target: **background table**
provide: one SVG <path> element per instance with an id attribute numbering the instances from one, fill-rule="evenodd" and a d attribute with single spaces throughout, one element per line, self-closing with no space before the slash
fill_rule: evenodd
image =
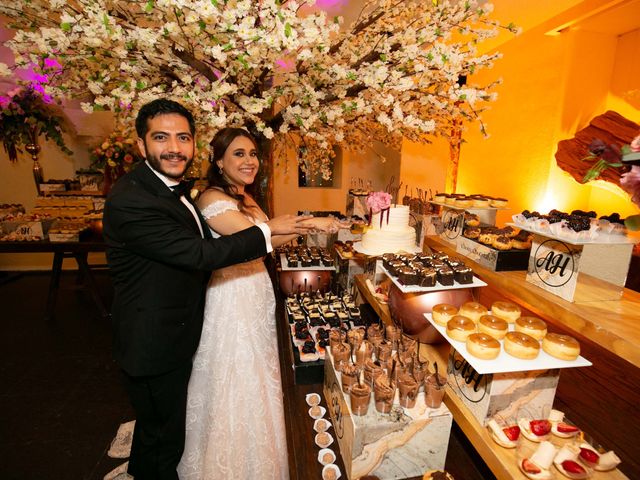
<path id="1" fill-rule="evenodd" d="M 51 242 L 47 240 L 32 242 L 24 241 L 0 242 L 0 253 L 54 253 L 45 314 L 45 318 L 49 319 L 53 317 L 57 299 L 63 258 L 74 258 L 78 266 L 79 280 L 89 292 L 102 317 L 108 317 L 109 313 L 100 295 L 91 271 L 91 267 L 87 260 L 88 252 L 105 252 L 105 243 L 101 237 L 96 236 L 75 242 Z"/>

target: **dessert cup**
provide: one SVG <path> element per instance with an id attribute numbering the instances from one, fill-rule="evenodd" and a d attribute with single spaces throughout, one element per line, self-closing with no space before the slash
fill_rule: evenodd
<path id="1" fill-rule="evenodd" d="M 374 399 L 376 411 L 380 413 L 388 413 L 391 411 L 395 394 L 395 390 L 386 377 L 380 376 L 374 382 Z"/>
<path id="2" fill-rule="evenodd" d="M 332 464 L 336 461 L 336 456 L 332 449 L 326 448 L 324 448 L 319 451 L 318 456 L 318 462 L 322 464 L 323 466 L 325 465 Z"/>
<path id="3" fill-rule="evenodd" d="M 358 366 L 350 364 L 343 364 L 342 368 L 341 379 L 342 385 L 342 389 L 344 393 L 349 393 L 353 385 L 357 383 L 360 371 L 360 369 Z"/>
<path id="4" fill-rule="evenodd" d="M 419 384 L 415 381 L 411 375 L 406 374 L 404 375 L 400 375 L 398 379 L 399 398 L 399 402 L 402 407 L 409 408 L 413 408 L 416 402 L 416 398 L 418 394 Z"/>
<path id="5" fill-rule="evenodd" d="M 425 403 L 428 408 L 439 408 L 443 399 L 446 387 L 447 379 L 440 375 L 436 381 L 436 375 L 432 374 L 426 378 L 424 383 L 425 397 Z"/>
<path id="6" fill-rule="evenodd" d="M 371 389 L 368 385 L 364 384 L 356 383 L 351 387 L 350 394 L 351 410 L 353 415 L 363 416 L 367 414 L 371 396 Z"/>
<path id="7" fill-rule="evenodd" d="M 336 480 L 341 477 L 341 473 L 339 468 L 334 464 L 328 464 L 323 467 L 322 472 L 322 480 Z"/>
<path id="8" fill-rule="evenodd" d="M 342 371 L 343 366 L 347 364 L 350 358 L 351 348 L 349 344 L 344 342 L 338 344 L 333 348 L 331 352 L 333 357 L 334 364 L 334 368 L 338 371 Z"/>
<path id="9" fill-rule="evenodd" d="M 314 406 L 319 405 L 321 401 L 321 397 L 320 394 L 316 393 L 310 393 L 312 394 L 308 394 L 305 396 L 306 402 L 310 407 Z"/>
<path id="10" fill-rule="evenodd" d="M 314 421 L 313 429 L 317 432 L 315 433 L 321 433 L 327 431 L 331 426 L 331 422 L 328 420 L 323 418 L 319 418 Z"/>

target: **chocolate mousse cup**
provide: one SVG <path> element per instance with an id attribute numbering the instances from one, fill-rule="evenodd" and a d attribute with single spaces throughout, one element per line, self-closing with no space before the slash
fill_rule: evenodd
<path id="1" fill-rule="evenodd" d="M 425 393 L 425 403 L 428 408 L 439 408 L 442 402 L 444 396 L 447 379 L 440 375 L 437 383 L 435 373 L 426 378 L 424 385 Z"/>
<path id="2" fill-rule="evenodd" d="M 356 383 L 351 387 L 350 394 L 351 409 L 353 415 L 363 416 L 367 414 L 369 406 L 371 395 L 371 389 L 368 385 Z"/>
<path id="3" fill-rule="evenodd" d="M 353 385 L 357 384 L 358 380 L 359 373 L 361 369 L 358 366 L 350 364 L 343 364 L 342 368 L 341 377 L 342 389 L 344 393 L 349 393 L 353 386 Z"/>
<path id="4" fill-rule="evenodd" d="M 386 362 L 391 358 L 392 350 L 392 345 L 389 341 L 384 341 L 377 345 L 376 350 L 376 356 L 377 360 L 381 363 Z"/>
<path id="5" fill-rule="evenodd" d="M 348 331 L 347 334 L 347 341 L 351 347 L 352 351 L 355 352 L 364 340 L 364 329 L 360 328 L 355 328 Z"/>
<path id="6" fill-rule="evenodd" d="M 420 385 L 422 385 L 427 375 L 428 371 L 428 361 L 423 363 L 418 361 L 414 361 L 413 368 L 413 376 L 416 381 Z"/>
<path id="7" fill-rule="evenodd" d="M 382 367 L 371 359 L 366 359 L 364 366 L 364 380 L 367 385 L 372 386 L 376 378 L 383 374 L 384 372 Z"/>
<path id="8" fill-rule="evenodd" d="M 351 348 L 349 344 L 345 343 L 339 343 L 331 349 L 331 353 L 333 357 L 334 367 L 336 371 L 342 371 L 342 367 L 348 363 L 350 358 Z"/>
<path id="9" fill-rule="evenodd" d="M 398 378 L 399 402 L 402 407 L 408 408 L 412 408 L 415 406 L 418 393 L 419 385 L 411 376 L 407 375 L 403 375 Z"/>
<path id="10" fill-rule="evenodd" d="M 380 413 L 388 413 L 391 411 L 395 394 L 395 390 L 389 383 L 385 377 L 378 377 L 374 382 L 374 398 L 376 411 Z"/>
<path id="11" fill-rule="evenodd" d="M 334 347 L 339 343 L 345 342 L 346 338 L 346 334 L 343 330 L 336 328 L 332 328 L 329 333 L 329 343 L 332 353 Z"/>
<path id="12" fill-rule="evenodd" d="M 386 325 L 386 338 L 392 345 L 392 350 L 396 350 L 400 340 L 401 332 L 396 326 L 392 325 Z"/>
<path id="13" fill-rule="evenodd" d="M 363 365 L 366 361 L 372 358 L 373 354 L 373 346 L 369 341 L 363 340 L 360 344 L 357 350 L 355 350 L 355 364 Z"/>

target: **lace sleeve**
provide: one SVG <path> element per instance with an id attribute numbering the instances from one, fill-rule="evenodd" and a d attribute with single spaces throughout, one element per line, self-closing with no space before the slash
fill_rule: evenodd
<path id="1" fill-rule="evenodd" d="M 216 200 L 205 207 L 200 211 L 205 219 L 211 218 L 231 210 L 234 211 L 239 211 L 238 207 L 236 202 L 229 200 Z"/>

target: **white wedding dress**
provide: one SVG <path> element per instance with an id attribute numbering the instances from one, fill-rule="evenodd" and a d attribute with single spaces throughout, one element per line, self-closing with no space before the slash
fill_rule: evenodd
<path id="1" fill-rule="evenodd" d="M 194 359 L 188 394 L 185 450 L 178 469 L 181 480 L 250 479 L 288 480 L 288 459 L 275 320 L 275 299 L 271 281 L 262 259 L 217 270 L 212 273 L 207 293 L 202 336 Z M 236 202 L 216 200 L 201 211 L 207 219 L 231 209 L 238 210 Z"/>

